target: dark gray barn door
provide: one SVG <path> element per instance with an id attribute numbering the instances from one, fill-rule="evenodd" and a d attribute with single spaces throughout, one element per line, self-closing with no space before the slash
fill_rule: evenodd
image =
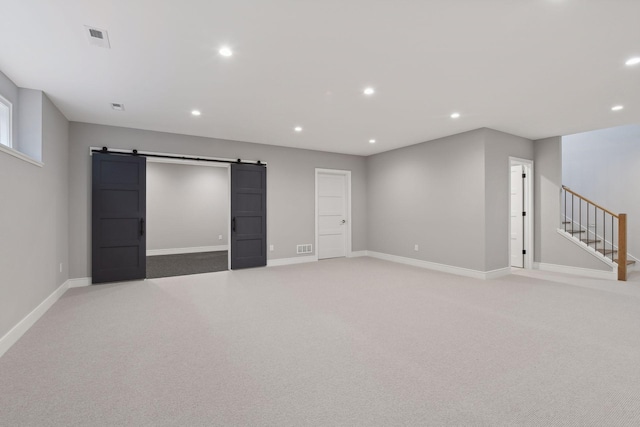
<path id="1" fill-rule="evenodd" d="M 232 220 L 231 243 L 231 269 L 237 269 L 261 266 L 266 266 L 266 248 L 267 244 L 266 235 L 266 167 L 261 165 L 231 164 L 231 216 Z"/>
<path id="2" fill-rule="evenodd" d="M 93 153 L 92 165 L 92 283 L 99 283 L 142 279 L 146 278 L 146 241 L 145 232 L 146 210 L 146 158 L 140 157 Z"/>

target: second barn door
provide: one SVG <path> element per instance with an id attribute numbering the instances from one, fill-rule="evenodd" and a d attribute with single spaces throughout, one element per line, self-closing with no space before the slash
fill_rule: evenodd
<path id="1" fill-rule="evenodd" d="M 266 166 L 249 164 L 231 164 L 231 269 L 237 269 L 253 267 L 266 266 L 267 261 L 266 210 Z"/>

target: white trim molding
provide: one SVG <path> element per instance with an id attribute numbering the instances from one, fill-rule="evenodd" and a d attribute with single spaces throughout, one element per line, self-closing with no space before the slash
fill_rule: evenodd
<path id="1" fill-rule="evenodd" d="M 68 288 L 75 288 L 82 287 L 91 286 L 91 277 L 85 277 L 83 278 L 79 278 L 69 279 L 67 280 Z"/>
<path id="2" fill-rule="evenodd" d="M 363 250 L 359 251 L 354 251 L 350 252 L 347 256 L 347 258 L 351 258 L 362 257 L 367 256 L 367 252 L 366 250 Z"/>
<path id="3" fill-rule="evenodd" d="M 534 269 L 545 271 L 575 275 L 599 279 L 613 280 L 617 280 L 617 269 L 613 271 L 599 270 L 568 266 L 535 262 L 534 265 Z"/>
<path id="4" fill-rule="evenodd" d="M 47 310 L 67 291 L 70 282 L 66 281 L 61 285 L 51 294 L 0 339 L 0 357 L 5 353 L 47 312 Z"/>
<path id="5" fill-rule="evenodd" d="M 523 209 L 526 214 L 524 221 L 523 235 L 526 254 L 524 256 L 524 262 L 523 267 L 526 269 L 532 269 L 534 264 L 533 258 L 534 256 L 534 226 L 535 222 L 534 193 L 534 165 L 533 160 L 509 156 L 509 174 L 511 171 L 511 166 L 523 166 L 526 177 L 524 180 Z M 511 260 L 511 200 L 509 201 L 508 222 L 508 242 L 509 260 Z M 509 186 L 511 186 L 511 176 L 509 175 Z"/>
<path id="6" fill-rule="evenodd" d="M 11 147 L 8 147 L 0 143 L 0 151 L 4 152 L 19 159 L 31 164 L 39 167 L 43 167 L 44 163 L 40 161 L 36 160 L 21 152 Z"/>
<path id="7" fill-rule="evenodd" d="M 0 105 L 6 107 L 8 111 L 8 115 L 4 117 L 0 117 L 0 121 L 6 121 L 6 125 L 8 129 L 7 135 L 7 141 L 3 142 L 2 139 L 2 135 L 0 135 L 0 146 L 5 147 L 12 149 L 16 146 L 14 139 L 15 132 L 13 128 L 13 103 L 6 98 L 0 94 Z"/>
<path id="8" fill-rule="evenodd" d="M 312 262 L 319 261 L 315 255 L 306 256 L 287 258 L 273 259 L 267 260 L 267 266 L 270 267 L 297 264 Z"/>
<path id="9" fill-rule="evenodd" d="M 494 279 L 506 276 L 511 274 L 512 272 L 512 268 L 510 267 L 504 267 L 506 268 L 497 269 L 483 272 L 479 272 L 484 275 L 483 279 L 487 280 Z"/>
<path id="10" fill-rule="evenodd" d="M 177 248 L 161 249 L 147 250 L 146 253 L 147 256 L 167 255 L 179 254 L 183 254 L 205 252 L 224 251 L 228 250 L 228 245 L 220 245 L 218 246 L 190 247 L 188 248 Z"/>
<path id="11" fill-rule="evenodd" d="M 485 280 L 506 276 L 511 274 L 511 268 L 509 267 L 488 271 L 482 271 L 442 264 L 405 257 L 370 251 L 366 251 L 368 256 L 375 258 L 422 268 L 473 278 Z"/>

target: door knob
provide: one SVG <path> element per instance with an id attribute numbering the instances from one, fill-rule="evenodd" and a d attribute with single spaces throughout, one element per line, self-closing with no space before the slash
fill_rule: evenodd
<path id="1" fill-rule="evenodd" d="M 341 224 L 345 224 L 346 222 L 347 221 L 343 219 L 340 223 Z"/>

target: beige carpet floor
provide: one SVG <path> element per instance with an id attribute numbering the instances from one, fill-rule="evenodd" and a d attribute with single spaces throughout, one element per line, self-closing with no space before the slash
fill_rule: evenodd
<path id="1" fill-rule="evenodd" d="M 386 426 L 471 425 L 478 426 L 555 425 L 569 426 L 640 425 L 640 278 L 623 283 L 525 271 L 501 279 L 482 281 L 366 258 L 332 260 L 290 266 L 233 271 L 71 289 L 0 360 L 0 426 Z"/>

